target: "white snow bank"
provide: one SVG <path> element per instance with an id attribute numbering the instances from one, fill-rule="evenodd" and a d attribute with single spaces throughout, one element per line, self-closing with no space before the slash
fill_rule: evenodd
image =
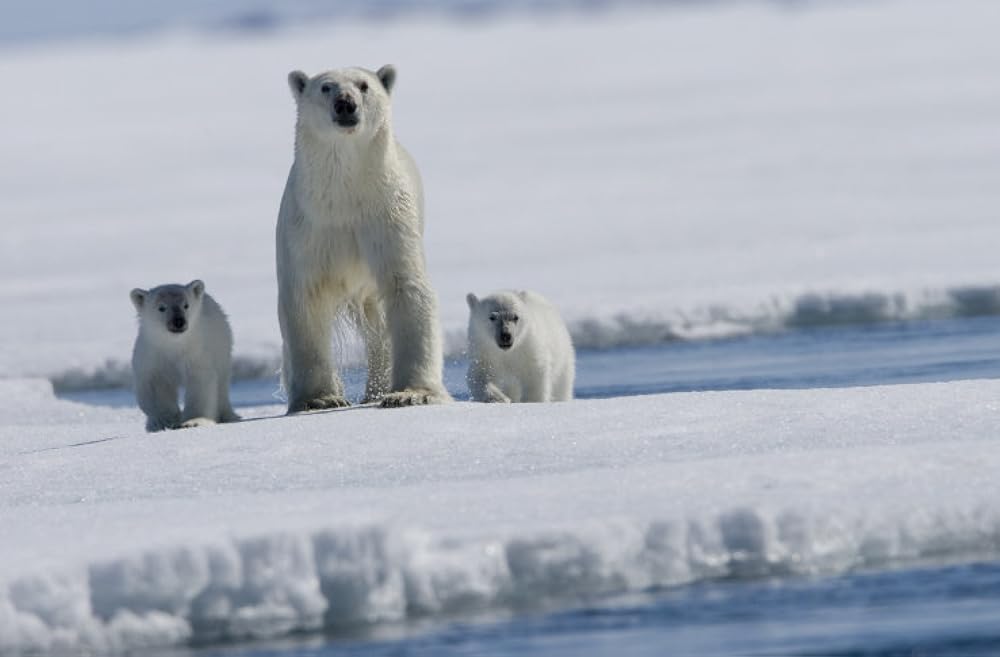
<path id="1" fill-rule="evenodd" d="M 237 354 L 258 369 L 272 364 L 279 351 L 273 254 L 273 224 L 292 153 L 293 106 L 285 81 L 288 70 L 393 62 L 401 72 L 393 106 L 398 135 L 420 162 L 428 194 L 427 254 L 447 333 L 460 337 L 466 321 L 465 294 L 507 287 L 538 288 L 574 323 L 581 346 L 598 346 L 779 328 L 789 323 L 854 321 L 964 311 L 955 290 L 982 290 L 990 300 L 979 311 L 997 312 L 1000 175 L 1000 42 L 996 38 L 1000 7 L 994 0 L 898 1 L 785 10 L 766 4 L 536 18 L 521 16 L 498 22 L 340 23 L 231 39 L 191 35 L 0 52 L 0 87 L 33 90 L 39 80 L 54 81 L 51 93 L 17 93 L 0 123 L 0 217 L 0 304 L 14 321 L 0 322 L 0 373 L 96 384 L 106 375 L 119 384 L 135 333 L 128 289 L 201 277 L 232 318 Z"/>
<path id="2" fill-rule="evenodd" d="M 6 653 L 86 647 L 112 651 L 205 638 L 237 638 L 474 610 L 510 609 L 714 578 L 823 573 L 925 560 L 1000 556 L 1000 441 L 1000 381 L 855 389 L 681 394 L 545 405 L 497 406 L 463 404 L 393 411 L 366 408 L 153 435 L 142 434 L 138 411 L 101 409 L 99 416 L 78 421 L 81 405 L 55 400 L 34 382 L 7 382 L 0 411 L 52 418 L 45 430 L 30 424 L 0 427 L 0 643 Z M 266 406 L 249 413 L 263 416 L 280 410 Z"/>
<path id="3" fill-rule="evenodd" d="M 960 286 L 946 290 L 929 290 L 911 293 L 809 293 L 783 300 L 776 299 L 755 308 L 715 306 L 684 312 L 623 312 L 610 316 L 577 317 L 568 323 L 576 349 L 598 349 L 650 345 L 679 340 L 715 339 L 822 326 L 869 324 L 882 322 L 1000 315 L 1000 286 Z M 101 364 L 52 372 L 49 377 L 58 392 L 130 387 L 132 383 L 131 366 L 127 360 L 109 358 Z M 276 380 L 280 367 L 280 350 L 275 346 L 252 355 L 242 354 L 233 359 L 233 380 L 271 378 Z M 364 366 L 364 350 L 359 341 L 350 337 L 338 346 L 340 363 L 349 366 Z M 466 330 L 454 329 L 445 336 L 445 356 L 452 359 L 464 358 L 467 347 Z"/>

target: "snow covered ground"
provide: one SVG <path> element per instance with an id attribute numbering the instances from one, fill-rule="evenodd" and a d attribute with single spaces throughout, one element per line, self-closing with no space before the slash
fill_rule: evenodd
<path id="1" fill-rule="evenodd" d="M 542 405 L 488 406 L 467 403 L 394 411 L 366 408 L 153 435 L 142 434 L 140 414 L 55 401 L 45 382 L 9 381 L 0 386 L 0 409 L 9 420 L 0 430 L 0 645 L 7 651 L 85 646 L 106 649 L 169 644 L 192 638 L 244 638 L 360 622 L 383 622 L 459 611 L 512 609 L 715 578 L 824 573 L 942 559 L 1000 557 L 1000 441 L 1000 381 L 829 390 L 693 393 Z M 253 415 L 278 414 L 280 407 L 258 408 Z"/>
<path id="2" fill-rule="evenodd" d="M 284 79 L 289 70 L 395 63 L 400 72 L 395 99 L 396 131 L 423 168 L 428 197 L 428 258 L 452 352 L 460 351 L 467 291 L 535 287 L 564 309 L 580 345 L 597 347 L 839 322 L 1000 312 L 1000 86 L 999 5 L 992 0 L 909 0 L 789 9 L 751 2 L 705 9 L 619 10 L 587 15 L 520 15 L 492 23 L 439 21 L 322 24 L 242 36 L 190 32 L 128 39 L 10 47 L 0 50 L 0 86 L 7 90 L 0 127 L 0 308 L 0 653 L 82 646 L 109 650 L 219 637 L 242 637 L 472 609 L 497 610 L 719 577 L 826 573 L 934 559 L 1000 558 L 999 381 L 834 390 L 695 393 L 503 408 L 465 404 L 391 411 L 364 408 L 284 419 L 279 404 L 243 409 L 253 422 L 146 436 L 139 412 L 57 400 L 52 390 L 123 383 L 135 328 L 128 289 L 201 277 L 231 316 L 241 377 L 273 374 L 279 349 L 273 265 L 273 224 L 291 153 L 293 108 Z"/>
<path id="3" fill-rule="evenodd" d="M 9 48 L 0 52 L 0 85 L 11 91 L 0 127 L 0 215 L 5 223 L 0 255 L 0 303 L 16 321 L 0 322 L 0 373 L 54 378 L 69 386 L 121 379 L 134 331 L 128 289 L 201 277 L 231 316 L 242 366 L 249 375 L 274 371 L 278 351 L 272 229 L 291 154 L 293 106 L 284 78 L 289 70 L 394 62 L 401 72 L 395 98 L 396 131 L 423 168 L 428 197 L 428 258 L 452 352 L 461 350 L 465 292 L 524 286 L 546 293 L 573 320 L 578 344 L 596 346 L 900 316 L 1000 312 L 1000 220 L 1000 87 L 992 83 L 1000 66 L 999 5 L 991 0 L 948 2 L 913 0 L 783 11 L 771 4 L 557 16 L 519 16 L 498 22 L 340 23 L 241 37 L 192 33 L 147 39 Z"/>

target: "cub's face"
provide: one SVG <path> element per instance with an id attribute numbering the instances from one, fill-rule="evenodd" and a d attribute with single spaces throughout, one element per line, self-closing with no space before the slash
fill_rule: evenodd
<path id="1" fill-rule="evenodd" d="M 480 338 L 495 345 L 502 351 L 508 351 L 517 347 L 527 330 L 527 323 L 522 313 L 523 303 L 518 293 L 504 293 L 491 295 L 480 300 L 472 293 L 466 296 L 470 311 L 470 330 L 476 332 Z"/>
<path id="2" fill-rule="evenodd" d="M 150 290 L 132 289 L 130 297 L 139 315 L 140 321 L 144 327 L 159 333 L 175 336 L 184 336 L 200 314 L 204 292 L 204 283 L 198 279 L 185 286 L 174 284 L 158 286 Z"/>
<path id="3" fill-rule="evenodd" d="M 316 134 L 336 138 L 350 135 L 371 137 L 390 121 L 390 92 L 395 80 L 395 68 L 387 65 L 375 72 L 359 68 L 331 70 L 311 77 L 300 71 L 294 71 L 288 75 L 288 82 L 297 105 L 299 122 Z"/>

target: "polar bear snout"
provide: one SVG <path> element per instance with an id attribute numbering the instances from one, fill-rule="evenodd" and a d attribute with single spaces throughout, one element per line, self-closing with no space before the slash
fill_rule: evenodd
<path id="1" fill-rule="evenodd" d="M 505 350 L 510 349 L 513 345 L 513 336 L 511 332 L 501 329 L 498 334 L 497 339 L 497 344 L 500 348 Z"/>
<path id="2" fill-rule="evenodd" d="M 175 333 L 182 333 L 187 329 L 188 323 L 186 317 L 181 314 L 175 314 L 168 322 L 167 327 L 170 332 Z"/>
<path id="3" fill-rule="evenodd" d="M 335 122 L 342 127 L 351 127 L 355 126 L 359 123 L 358 106 L 354 98 L 347 92 L 342 92 L 337 96 L 333 102 L 333 117 Z"/>
<path id="4" fill-rule="evenodd" d="M 333 105 L 335 115 L 339 117 L 346 116 L 356 115 L 357 105 L 354 99 L 348 94 L 342 93 L 334 100 Z"/>

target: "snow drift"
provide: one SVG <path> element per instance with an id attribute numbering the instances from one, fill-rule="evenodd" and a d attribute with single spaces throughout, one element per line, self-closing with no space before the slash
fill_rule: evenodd
<path id="1" fill-rule="evenodd" d="M 12 420 L 0 430 L 0 526 L 0 643 L 6 653 L 86 647 L 114 651 L 211 639 L 235 639 L 460 613 L 578 602 L 598 596 L 719 578 L 831 573 L 929 560 L 1000 556 L 1000 485 L 995 475 L 1000 463 L 1000 381 L 831 390 L 695 393 L 558 404 L 493 407 L 466 403 L 398 411 L 363 408 L 292 418 L 267 417 L 281 408 L 257 407 L 242 424 L 146 436 L 138 411 L 93 408 L 54 399 L 45 382 L 5 382 L 2 409 Z"/>

